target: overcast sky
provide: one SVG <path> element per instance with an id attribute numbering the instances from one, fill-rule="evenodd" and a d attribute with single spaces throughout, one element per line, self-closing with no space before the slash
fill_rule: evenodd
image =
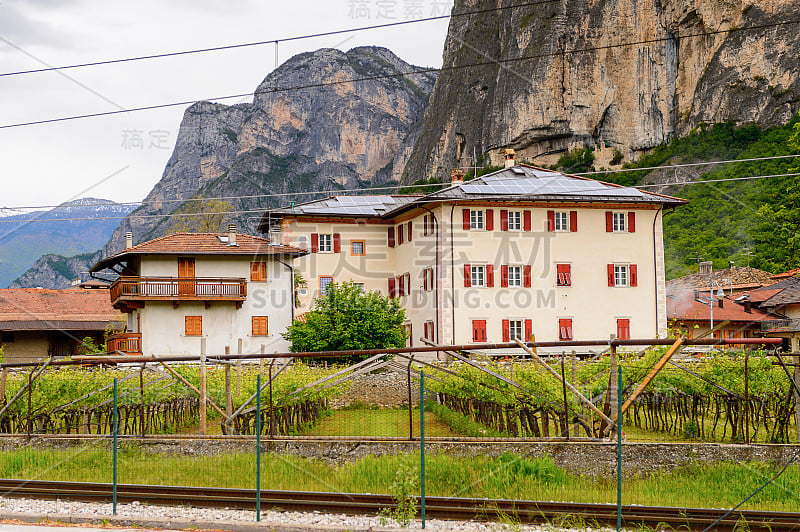
<path id="1" fill-rule="evenodd" d="M 295 0 L 279 3 L 266 0 L 183 0 L 126 2 L 74 0 L 0 0 L 0 73 L 272 39 L 450 13 L 453 0 Z M 2 164 L 0 207 L 22 207 L 58 204 L 74 198 L 90 196 L 120 201 L 140 201 L 160 178 L 175 141 L 184 106 L 171 108 L 0 130 L 0 160 Z M 275 66 L 275 48 L 273 44 L 241 49 L 60 71 L 0 77 L 0 125 L 11 124 L 180 101 L 192 101 L 252 91 Z M 384 45 L 410 64 L 439 67 L 448 21 L 444 20 L 282 43 L 279 47 L 280 63 L 298 53 L 331 46 L 344 50 L 363 45 Z"/>

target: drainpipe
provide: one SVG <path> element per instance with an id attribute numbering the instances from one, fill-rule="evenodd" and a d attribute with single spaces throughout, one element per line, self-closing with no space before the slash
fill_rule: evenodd
<path id="1" fill-rule="evenodd" d="M 654 263 L 654 279 L 657 281 L 654 283 L 655 299 L 655 321 L 656 325 L 655 332 L 655 336 L 658 336 L 659 329 L 658 325 L 659 313 L 658 288 L 657 277 L 657 256 L 656 233 L 656 226 L 660 212 L 662 215 L 662 243 L 663 241 L 663 217 L 675 210 L 673 209 L 668 212 L 664 212 L 663 206 L 660 206 L 654 218 L 652 231 L 654 243 L 653 251 Z"/>
<path id="2" fill-rule="evenodd" d="M 295 316 L 295 292 L 294 279 L 295 275 L 293 266 L 279 259 L 276 259 L 279 263 L 287 267 L 290 272 L 290 288 L 291 310 L 291 320 L 293 323 Z"/>
<path id="3" fill-rule="evenodd" d="M 438 283 L 440 271 L 439 258 L 439 223 L 433 211 L 422 205 L 421 208 L 431 214 L 434 223 L 436 239 L 435 252 L 435 259 L 434 263 L 436 287 L 434 287 L 435 309 L 435 341 L 439 343 L 439 322 L 440 316 L 438 292 Z"/>
<path id="4" fill-rule="evenodd" d="M 453 224 L 454 210 L 457 202 L 455 202 L 451 205 L 450 220 L 450 240 L 451 262 L 451 294 L 452 316 L 452 344 L 456 345 L 456 340 L 455 336 L 456 332 L 456 328 L 455 324 L 456 320 L 454 285 L 455 281 L 454 280 L 455 273 L 454 254 L 453 229 Z"/>

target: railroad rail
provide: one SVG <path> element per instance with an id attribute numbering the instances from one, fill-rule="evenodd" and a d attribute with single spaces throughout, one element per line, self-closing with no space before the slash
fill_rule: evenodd
<path id="1" fill-rule="evenodd" d="M 492 520 L 512 518 L 524 523 L 542 522 L 567 523 L 571 517 L 584 522 L 611 523 L 616 521 L 616 504 L 527 501 L 491 499 L 439 497 L 426 497 L 426 515 L 431 518 L 451 520 Z M 118 484 L 117 489 L 118 501 L 122 503 L 137 501 L 150 504 L 167 505 L 185 505 L 216 508 L 255 509 L 255 490 L 245 489 Z M 392 498 L 386 495 L 261 490 L 261 509 L 290 511 L 318 511 L 343 514 L 376 515 L 380 510 L 394 505 Z M 0 496 L 4 497 L 70 500 L 88 502 L 110 502 L 112 498 L 112 484 L 102 483 L 0 479 Z M 700 530 L 713 523 L 726 512 L 722 509 L 659 507 L 626 505 L 621 509 L 625 526 L 667 527 Z M 735 529 L 766 530 L 774 532 L 789 532 L 800 531 L 800 512 L 777 512 L 742 510 L 733 513 L 715 526 L 714 530 L 731 531 Z"/>

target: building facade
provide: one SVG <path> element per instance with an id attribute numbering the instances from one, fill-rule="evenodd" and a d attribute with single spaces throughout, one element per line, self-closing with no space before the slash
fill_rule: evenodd
<path id="1" fill-rule="evenodd" d="M 468 182 L 456 181 L 448 187 L 426 195 L 333 197 L 265 213 L 259 229 L 276 242 L 310 251 L 295 264 L 309 286 L 300 296 L 298 312 L 306 312 L 329 282 L 351 281 L 399 299 L 406 311 L 411 344 L 418 345 L 421 336 L 442 345 L 506 341 L 534 336 L 538 340 L 607 340 L 610 335 L 626 338 L 664 336 L 667 330 L 662 224 L 663 211 L 684 204 L 683 200 L 524 165 L 515 165 Z"/>
<path id="2" fill-rule="evenodd" d="M 108 351 L 156 356 L 200 354 L 204 342 L 207 354 L 221 354 L 227 351 L 258 352 L 263 348 L 268 353 L 288 351 L 288 344 L 281 335 L 292 321 L 294 310 L 293 288 L 294 278 L 292 262 L 294 258 L 306 254 L 304 250 L 282 245 L 273 245 L 266 239 L 240 234 L 232 230 L 227 233 L 182 233 L 170 235 L 132 246 L 129 239 L 128 248 L 119 254 L 103 259 L 92 268 L 93 275 L 109 268 L 119 275 L 110 288 L 110 303 L 128 316 L 126 333 L 110 338 Z"/>

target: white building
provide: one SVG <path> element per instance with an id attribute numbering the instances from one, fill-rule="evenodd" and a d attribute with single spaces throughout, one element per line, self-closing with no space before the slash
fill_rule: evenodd
<path id="1" fill-rule="evenodd" d="M 412 344 L 418 345 L 420 335 L 442 344 L 507 341 L 514 338 L 529 338 L 532 333 L 539 341 L 608 339 L 611 334 L 624 338 L 650 338 L 667 334 L 662 216 L 665 210 L 684 204 L 685 200 L 524 165 L 512 165 L 466 183 L 456 177 L 450 187 L 425 195 L 375 196 L 338 196 L 266 212 L 259 227 L 273 241 L 311 251 L 294 263 L 309 285 L 305 294 L 301 294 L 298 312 L 305 312 L 329 282 L 352 281 L 402 300 Z"/>
<path id="2" fill-rule="evenodd" d="M 108 350 L 156 356 L 200 354 L 201 340 L 205 337 L 207 354 L 223 354 L 227 348 L 234 354 L 241 348 L 243 352 L 258 352 L 263 345 L 267 353 L 288 351 L 289 344 L 281 336 L 293 319 L 294 310 L 292 265 L 294 258 L 306 254 L 304 250 L 282 245 L 273 245 L 266 239 L 236 233 L 232 230 L 228 233 L 181 233 L 166 236 L 132 246 L 129 233 L 127 250 L 99 261 L 91 270 L 93 274 L 110 268 L 121 276 L 111 285 L 110 296 L 112 305 L 127 315 L 127 333 L 110 338 Z"/>

